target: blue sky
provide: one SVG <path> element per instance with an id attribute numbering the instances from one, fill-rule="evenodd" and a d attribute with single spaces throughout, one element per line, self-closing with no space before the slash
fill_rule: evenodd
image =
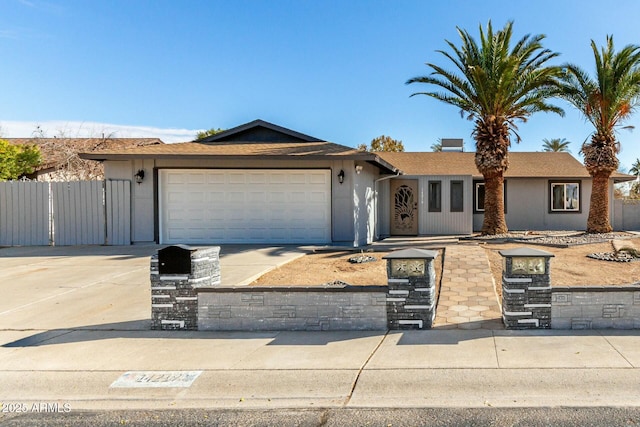
<path id="1" fill-rule="evenodd" d="M 440 138 L 464 138 L 467 151 L 473 151 L 472 123 L 460 118 L 458 109 L 423 96 L 409 98 L 409 94 L 426 88 L 403 84 L 408 78 L 428 73 L 425 61 L 446 65 L 446 59 L 434 51 L 446 48 L 445 38 L 458 44 L 457 25 L 477 35 L 477 27 L 491 19 L 499 29 L 509 20 L 514 20 L 515 39 L 527 34 L 546 34 L 545 46 L 562 54 L 557 63 L 573 62 L 590 71 L 594 68 L 590 40 L 603 45 L 606 34 L 613 34 L 617 46 L 640 43 L 640 1 L 620 0 L 612 7 L 601 1 L 540 0 L 532 1 L 422 1 L 190 0 L 112 0 L 106 1 L 4 0 L 0 1 L 0 57 L 4 61 L 0 78 L 0 133 L 6 137 L 28 136 L 39 123 L 49 136 L 113 133 L 117 136 L 159 136 L 167 141 L 188 140 L 200 129 L 214 127 L 229 128 L 259 118 L 330 141 L 354 147 L 382 134 L 402 140 L 407 151 L 425 151 Z M 576 156 L 581 143 L 590 136 L 591 128 L 573 108 L 558 101 L 567 113 L 564 118 L 540 113 L 518 127 L 524 142 L 511 146 L 514 151 L 540 151 L 543 138 L 564 138 L 573 142 L 571 149 Z M 622 164 L 628 168 L 640 155 L 640 111 L 629 123 L 638 129 L 620 132 Z"/>

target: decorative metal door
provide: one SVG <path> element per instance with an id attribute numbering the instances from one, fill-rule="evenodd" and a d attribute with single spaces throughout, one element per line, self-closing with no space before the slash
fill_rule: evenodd
<path id="1" fill-rule="evenodd" d="M 391 203 L 391 218 L 390 235 L 418 235 L 418 187 L 417 180 L 392 180 L 390 184 L 391 194 L 392 198 Z"/>

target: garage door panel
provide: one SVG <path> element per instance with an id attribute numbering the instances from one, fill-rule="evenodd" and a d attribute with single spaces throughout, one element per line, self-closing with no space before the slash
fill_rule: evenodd
<path id="1" fill-rule="evenodd" d="M 225 182 L 225 177 L 224 173 L 217 173 L 213 171 L 210 171 L 212 172 L 206 174 L 206 182 L 210 184 L 224 184 Z"/>
<path id="2" fill-rule="evenodd" d="M 229 184 L 245 184 L 246 182 L 246 173 L 244 172 L 232 172 L 227 175 Z"/>
<path id="3" fill-rule="evenodd" d="M 309 194 L 309 201 L 313 203 L 316 203 L 323 204 L 327 202 L 327 194 L 323 192 L 313 192 Z"/>
<path id="4" fill-rule="evenodd" d="M 307 194 L 305 192 L 297 191 L 295 192 L 290 193 L 289 201 L 293 203 L 298 203 L 302 204 L 306 202 L 307 196 L 306 198 Z"/>
<path id="5" fill-rule="evenodd" d="M 267 199 L 268 198 L 266 193 L 262 192 L 252 192 L 250 193 L 249 194 L 248 200 L 250 203 L 257 204 L 261 204 L 266 203 Z"/>
<path id="6" fill-rule="evenodd" d="M 208 191 L 206 201 L 207 199 L 207 203 L 212 204 L 220 204 L 225 202 L 225 193 L 223 192 L 209 192 Z"/>
<path id="7" fill-rule="evenodd" d="M 266 184 L 268 181 L 265 173 L 257 173 L 253 172 L 255 173 L 250 173 L 249 176 L 248 182 L 255 185 L 260 184 Z"/>
<path id="8" fill-rule="evenodd" d="M 306 184 L 307 182 L 307 178 L 308 174 L 306 173 L 292 173 L 289 177 L 289 183 L 292 184 Z"/>
<path id="9" fill-rule="evenodd" d="M 309 175 L 309 183 L 312 184 L 327 184 L 327 175 L 319 173 L 314 173 Z"/>
<path id="10" fill-rule="evenodd" d="M 268 175 L 268 180 L 266 181 L 270 184 L 286 184 L 287 182 L 287 175 L 284 173 L 278 173 L 280 172 L 273 173 L 273 172 Z"/>
<path id="11" fill-rule="evenodd" d="M 205 175 L 202 173 L 189 173 L 186 180 L 189 185 L 193 185 L 202 184 L 205 182 Z"/>
<path id="12" fill-rule="evenodd" d="M 188 192 L 190 193 L 186 193 L 185 202 L 190 204 L 195 203 L 199 203 L 201 204 L 205 202 L 205 196 L 203 192 Z"/>
<path id="13" fill-rule="evenodd" d="M 327 170 L 256 170 L 252 171 L 232 170 L 161 170 L 159 194 L 160 210 L 160 231 L 162 243 L 327 243 L 331 241 L 331 173 Z"/>
<path id="14" fill-rule="evenodd" d="M 166 177 L 167 182 L 170 184 L 181 184 L 185 182 L 186 182 L 186 177 L 184 174 L 180 173 L 171 172 L 167 172 Z"/>

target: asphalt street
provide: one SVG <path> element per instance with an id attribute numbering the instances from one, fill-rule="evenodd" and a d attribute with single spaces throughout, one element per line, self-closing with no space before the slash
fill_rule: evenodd
<path id="1" fill-rule="evenodd" d="M 473 427 L 477 426 L 514 427 L 573 427 L 594 426 L 611 427 L 622 426 L 627 427 L 640 426 L 640 408 L 613 408 L 609 407 L 579 408 L 552 407 L 548 408 L 411 408 L 395 409 L 391 408 L 333 409 L 225 410 L 134 411 L 92 411 L 62 414 L 18 414 L 0 416 L 0 426 L 7 427 L 90 426 L 94 427 L 123 426 L 157 427 L 206 426 L 285 427 L 289 426 L 314 427 L 371 426 L 373 427 L 416 426 L 443 427 L 458 426 Z"/>

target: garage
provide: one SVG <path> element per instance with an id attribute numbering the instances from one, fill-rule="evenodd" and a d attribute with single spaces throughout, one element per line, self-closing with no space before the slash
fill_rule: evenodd
<path id="1" fill-rule="evenodd" d="M 331 174 L 329 169 L 282 170 L 268 169 L 160 169 L 159 174 L 159 185 L 158 190 L 160 243 L 217 244 L 241 243 L 264 244 L 323 244 L 331 242 Z"/>

